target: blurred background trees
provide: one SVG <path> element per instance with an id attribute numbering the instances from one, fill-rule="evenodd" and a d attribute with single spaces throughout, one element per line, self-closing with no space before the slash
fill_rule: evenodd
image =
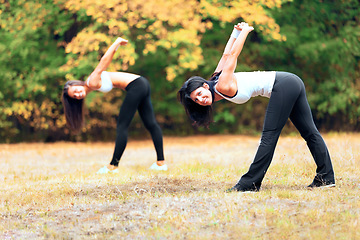
<path id="1" fill-rule="evenodd" d="M 0 142 L 69 140 L 73 141 L 96 140 L 113 140 L 117 115 L 123 99 L 121 89 L 105 94 L 93 92 L 86 99 L 87 111 L 86 126 L 80 135 L 72 135 L 66 127 L 60 99 L 63 84 L 70 79 L 86 79 L 110 44 L 119 36 L 129 39 L 129 44 L 117 51 L 109 71 L 128 71 L 143 75 L 149 79 L 152 89 L 152 100 L 158 120 L 165 134 L 180 135 L 202 133 L 233 133 L 250 134 L 260 132 L 268 99 L 259 97 L 242 106 L 224 102 L 215 104 L 215 122 L 210 129 L 197 129 L 192 127 L 176 97 L 177 90 L 189 76 L 198 75 L 208 78 L 213 72 L 235 23 L 246 20 L 256 28 L 249 36 L 239 60 L 237 71 L 276 70 L 296 73 L 305 81 L 308 97 L 318 127 L 324 131 L 358 131 L 360 114 L 360 3 L 355 0 L 331 1 L 300 1 L 265 0 L 249 1 L 206 0 L 109 0 L 105 1 L 91 0 L 58 0 L 50 1 L 0 0 L 0 116 Z M 131 135 L 140 136 L 146 134 L 139 118 L 135 118 L 131 126 Z M 295 130 L 289 123 L 287 131 Z"/>

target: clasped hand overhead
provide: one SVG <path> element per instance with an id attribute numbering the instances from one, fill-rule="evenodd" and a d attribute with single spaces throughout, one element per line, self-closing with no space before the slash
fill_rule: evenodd
<path id="1" fill-rule="evenodd" d="M 250 32 L 254 30 L 255 29 L 251 26 L 249 26 L 249 24 L 245 22 L 242 22 L 237 24 L 233 27 L 236 29 L 240 31 L 246 31 Z"/>

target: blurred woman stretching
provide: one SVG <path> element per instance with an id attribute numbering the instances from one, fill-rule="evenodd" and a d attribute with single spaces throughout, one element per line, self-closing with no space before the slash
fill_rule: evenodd
<path id="1" fill-rule="evenodd" d="M 114 88 L 118 88 L 126 91 L 126 95 L 122 105 L 120 111 L 117 121 L 117 126 L 115 147 L 112 159 L 109 165 L 102 168 L 98 171 L 99 174 L 117 171 L 118 164 L 127 144 L 128 128 L 137 110 L 146 128 L 150 133 L 154 144 L 157 156 L 157 161 L 149 168 L 156 170 L 167 170 L 167 166 L 164 161 L 162 132 L 155 118 L 150 98 L 150 85 L 146 78 L 132 73 L 122 72 L 109 72 L 105 71 L 111 62 L 115 53 L 119 46 L 126 45 L 128 41 L 119 37 L 108 49 L 93 72 L 89 76 L 86 81 L 73 80 L 66 82 L 63 90 L 62 99 L 66 120 L 70 128 L 74 131 L 78 131 L 83 127 L 84 119 L 84 98 L 92 91 L 97 90 L 105 93 L 110 91 Z"/>

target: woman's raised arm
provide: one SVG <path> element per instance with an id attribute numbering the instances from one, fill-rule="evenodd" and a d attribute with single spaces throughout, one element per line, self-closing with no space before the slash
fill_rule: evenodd
<path id="1" fill-rule="evenodd" d="M 99 63 L 95 69 L 91 74 L 89 77 L 88 84 L 90 88 L 97 89 L 101 87 L 101 73 L 106 70 L 109 65 L 110 64 L 117 49 L 120 45 L 126 45 L 128 42 L 128 40 L 118 37 L 115 41 L 108 49 L 102 57 Z"/>
<path id="2" fill-rule="evenodd" d="M 232 33 L 226 45 L 222 56 L 214 72 L 220 72 L 223 68 L 228 58 L 230 52 L 234 43 L 239 35 L 241 31 L 241 24 L 243 23 L 239 23 L 235 25 Z"/>
<path id="3" fill-rule="evenodd" d="M 218 84 L 216 86 L 217 90 L 224 94 L 231 96 L 235 95 L 237 90 L 237 85 L 236 80 L 234 76 L 234 72 L 237 65 L 237 59 L 241 52 L 243 48 L 247 36 L 254 28 L 246 23 L 241 23 L 241 28 L 242 30 L 238 37 L 232 46 L 228 56 L 221 73 Z"/>

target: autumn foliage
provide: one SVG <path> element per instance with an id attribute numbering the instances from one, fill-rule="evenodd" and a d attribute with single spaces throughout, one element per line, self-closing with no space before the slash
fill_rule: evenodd
<path id="1" fill-rule="evenodd" d="M 359 100 L 359 29 L 359 3 L 350 0 L 341 5 L 320 4 L 309 1 L 294 2 L 279 0 L 235 1 L 219 0 L 110 0 L 105 1 L 91 0 L 60 0 L 50 1 L 0 0 L 1 26 L 0 55 L 0 137 L 4 141 L 15 141 L 26 140 L 37 141 L 111 139 L 116 124 L 115 120 L 122 102 L 122 91 L 116 90 L 107 94 L 93 93 L 86 100 L 88 110 L 86 127 L 79 136 L 71 135 L 65 124 L 60 98 L 62 87 L 66 80 L 75 79 L 83 80 L 90 74 L 109 45 L 119 36 L 129 40 L 129 45 L 118 50 L 108 71 L 128 71 L 143 75 L 149 79 L 152 89 L 152 98 L 157 118 L 165 133 L 180 134 L 202 131 L 192 128 L 176 98 L 176 91 L 186 78 L 192 75 L 210 76 L 215 67 L 234 24 L 244 20 L 254 26 L 255 30 L 248 40 L 239 61 L 238 71 L 269 70 L 279 70 L 295 72 L 303 78 L 309 89 L 321 94 L 315 95 L 309 94 L 310 103 L 315 103 L 316 116 L 324 123 L 324 128 L 328 130 L 330 121 L 339 115 L 345 117 L 335 121 L 339 130 L 342 124 L 350 118 L 350 129 L 359 129 L 360 107 L 353 107 Z M 225 132 L 247 133 L 260 130 L 267 99 L 256 99 L 245 106 L 232 106 L 228 104 L 219 104 L 215 117 L 217 124 L 210 130 L 214 133 Z M 330 91 L 336 104 L 329 107 L 326 89 Z M 137 118 L 131 128 L 141 133 L 141 123 Z M 346 54 L 351 54 L 344 60 L 331 46 L 337 47 Z M 331 61 L 328 65 L 321 61 L 332 57 L 344 62 Z M 306 14 L 306 22 L 301 25 L 302 13 Z M 337 40 L 328 43 L 330 36 Z M 303 71 L 305 66 L 315 69 Z M 330 81 L 325 81 L 322 77 L 329 77 Z M 335 68 L 336 78 L 332 74 Z"/>

